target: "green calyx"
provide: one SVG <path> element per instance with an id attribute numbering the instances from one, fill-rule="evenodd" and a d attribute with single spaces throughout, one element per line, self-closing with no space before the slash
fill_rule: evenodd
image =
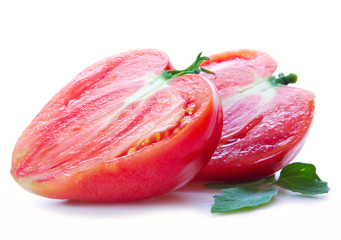
<path id="1" fill-rule="evenodd" d="M 297 75 L 292 73 L 289 74 L 285 76 L 283 73 L 279 73 L 277 78 L 274 76 L 272 76 L 268 79 L 271 84 L 275 86 L 282 85 L 287 85 L 292 83 L 296 83 L 297 81 Z"/>
<path id="2" fill-rule="evenodd" d="M 200 72 L 204 72 L 210 74 L 214 74 L 214 73 L 210 71 L 200 67 L 200 64 L 205 60 L 209 60 L 209 58 L 205 56 L 201 56 L 202 53 L 200 53 L 197 57 L 193 64 L 189 66 L 189 67 L 183 70 L 172 70 L 164 71 L 161 75 L 165 80 L 169 80 L 175 77 L 188 74 L 199 74 Z"/>

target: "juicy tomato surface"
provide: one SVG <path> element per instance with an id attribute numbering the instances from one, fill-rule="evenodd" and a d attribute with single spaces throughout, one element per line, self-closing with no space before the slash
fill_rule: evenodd
<path id="1" fill-rule="evenodd" d="M 212 158 L 198 175 L 195 180 L 226 181 L 248 181 L 266 177 L 275 173 L 289 163 L 302 148 L 313 118 L 314 110 L 314 94 L 305 90 L 278 84 L 273 86 L 268 78 L 273 74 L 277 66 L 276 61 L 266 53 L 252 50 L 238 50 L 215 55 L 210 57 L 211 61 L 202 62 L 202 67 L 215 73 L 216 77 L 209 75 L 204 75 L 212 81 L 217 88 L 222 99 L 224 120 L 223 130 L 220 142 Z"/>
<path id="2" fill-rule="evenodd" d="M 211 157 L 220 139 L 222 126 L 222 109 L 220 99 L 213 85 L 200 75 L 184 75 L 166 81 L 159 76 L 165 70 L 173 69 L 166 53 L 156 50 L 136 50 L 115 55 L 98 62 L 81 72 L 49 101 L 22 134 L 14 148 L 11 173 L 15 180 L 25 189 L 42 196 L 59 199 L 75 199 L 85 201 L 123 201 L 145 199 L 163 194 L 182 186 L 193 179 Z"/>

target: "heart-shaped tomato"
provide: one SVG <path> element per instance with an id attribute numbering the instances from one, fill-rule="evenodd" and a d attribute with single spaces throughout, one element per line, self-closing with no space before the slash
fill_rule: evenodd
<path id="1" fill-rule="evenodd" d="M 213 85 L 200 75 L 191 74 L 180 76 L 176 73 L 174 77 L 164 70 L 171 70 L 172 67 L 166 54 L 157 50 L 137 50 L 115 55 L 96 63 L 83 71 L 52 98 L 22 134 L 14 149 L 11 173 L 17 182 L 24 188 L 32 192 L 49 198 L 66 199 L 77 199 L 85 201 L 124 201 L 148 198 L 169 192 L 189 182 L 211 158 L 220 138 L 222 126 L 222 111 L 220 99 Z M 195 65 L 199 66 L 202 60 Z"/>
<path id="2" fill-rule="evenodd" d="M 210 61 L 203 62 L 202 66 L 216 74 L 216 76 L 204 75 L 212 81 L 217 88 L 221 97 L 223 105 L 224 125 L 221 139 L 216 151 L 209 162 L 195 179 L 202 180 L 246 181 L 265 177 L 273 174 L 289 163 L 296 155 L 302 147 L 311 124 L 314 112 L 314 96 L 312 92 L 284 85 L 290 82 L 292 76 L 287 77 L 281 76 L 277 79 L 271 76 L 277 68 L 276 61 L 270 56 L 263 52 L 248 50 L 242 50 L 222 53 L 210 57 Z"/>

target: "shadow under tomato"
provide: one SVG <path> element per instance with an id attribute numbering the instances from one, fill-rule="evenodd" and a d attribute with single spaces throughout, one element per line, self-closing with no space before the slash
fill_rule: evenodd
<path id="1" fill-rule="evenodd" d="M 180 212 L 184 210 L 184 209 L 202 212 L 205 214 L 210 214 L 210 209 L 214 201 L 213 195 L 218 194 L 221 190 L 213 189 L 208 189 L 204 187 L 205 182 L 191 182 L 181 188 L 169 193 L 154 198 L 136 201 L 112 203 L 92 203 L 73 200 L 48 200 L 44 199 L 43 207 L 51 211 L 57 212 L 59 214 L 67 214 L 84 216 L 118 217 L 144 214 L 148 213 L 150 214 L 167 211 Z"/>

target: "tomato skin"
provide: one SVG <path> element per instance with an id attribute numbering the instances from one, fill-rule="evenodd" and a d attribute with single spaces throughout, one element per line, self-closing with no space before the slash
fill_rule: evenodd
<path id="1" fill-rule="evenodd" d="M 70 144 L 72 151 L 60 146 L 68 142 L 78 145 L 77 141 L 69 140 L 68 136 L 75 131 L 85 131 L 79 139 L 81 141 L 96 131 L 97 121 L 84 122 L 89 126 L 84 128 L 81 123 L 82 119 L 102 118 L 96 113 L 108 108 L 107 103 L 121 95 L 122 89 L 112 91 L 117 95 L 111 96 L 111 92 L 103 94 L 98 98 L 91 99 L 93 95 L 86 95 L 90 92 L 103 91 L 121 76 L 125 77 L 123 82 L 133 81 L 136 76 L 143 76 L 150 71 L 159 75 L 164 69 L 173 69 L 168 58 L 163 52 L 155 50 L 136 50 L 111 57 L 94 64 L 82 72 L 56 95 L 52 99 L 42 110 L 27 128 L 19 139 L 14 149 L 11 173 L 15 180 L 26 190 L 45 197 L 59 199 L 73 199 L 92 202 L 115 202 L 137 200 L 154 197 L 166 193 L 182 186 L 193 179 L 211 157 L 220 139 L 222 126 L 222 107 L 220 99 L 214 86 L 200 75 L 185 75 L 172 79 L 169 83 L 170 93 L 176 93 L 175 98 L 182 98 L 184 102 L 194 103 L 197 109 L 189 116 L 188 121 L 169 137 L 147 145 L 131 153 L 111 157 L 110 144 L 109 140 L 120 133 L 110 131 L 110 124 L 107 131 L 102 131 L 91 141 L 85 142 L 88 147 L 80 146 L 79 152 Z M 138 132 L 139 128 L 134 129 L 137 119 L 144 120 L 138 116 L 125 126 L 129 131 Z M 161 106 L 169 100 L 165 94 L 163 99 L 155 102 Z M 67 107 L 75 105 L 70 111 L 64 109 L 65 104 Z M 134 83 L 133 87 L 139 87 L 139 82 Z M 126 114 L 135 114 L 130 109 Z M 59 152 L 59 147 L 67 152 Z M 72 127 L 78 122 L 80 126 Z M 103 119 L 111 119 L 109 115 Z M 58 154 L 54 158 L 53 151 Z M 136 56 L 142 56 L 140 61 Z M 107 134 L 107 138 L 100 139 Z M 90 151 L 87 155 L 83 151 Z M 78 130 L 83 128 L 91 130 Z M 148 100 L 148 104 L 154 103 Z"/>
<path id="2" fill-rule="evenodd" d="M 221 140 L 212 158 L 197 176 L 195 180 L 208 181 L 250 181 L 270 176 L 284 167 L 295 157 L 302 147 L 307 136 L 314 114 L 314 94 L 305 90 L 287 86 L 269 87 L 268 92 L 274 95 L 269 102 L 262 104 L 261 100 L 267 93 L 263 96 L 257 91 L 250 95 L 243 97 L 239 89 L 255 88 L 257 79 L 270 77 L 276 69 L 277 64 L 270 56 L 263 52 L 248 50 L 242 50 L 218 54 L 212 57 L 210 62 L 204 62 L 203 67 L 216 73 L 216 78 L 209 78 L 217 87 L 223 102 L 224 125 Z M 236 99 L 238 95 L 242 96 Z"/>

